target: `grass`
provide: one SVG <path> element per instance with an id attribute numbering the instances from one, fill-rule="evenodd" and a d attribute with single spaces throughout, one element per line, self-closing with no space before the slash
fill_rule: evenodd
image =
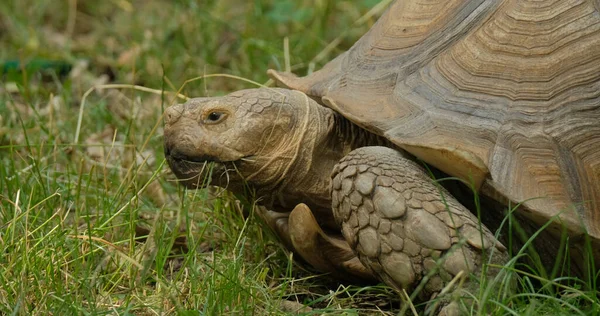
<path id="1" fill-rule="evenodd" d="M 223 73 L 267 84 L 266 68 L 291 69 L 301 75 L 316 69 L 347 48 L 375 22 L 376 16 L 365 15 L 380 1 L 237 1 L 233 0 L 175 1 L 92 1 L 8 0 L 0 2 L 0 60 L 15 67 L 4 72 L 0 92 L 0 314 L 12 315 L 47 314 L 187 314 L 281 314 L 300 308 L 294 301 L 314 309 L 306 314 L 395 314 L 411 305 L 400 303 L 402 295 L 383 285 L 366 287 L 339 283 L 295 261 L 254 215 L 252 201 L 238 201 L 225 192 L 214 190 L 187 191 L 178 186 L 165 166 L 162 150 L 162 109 L 176 101 L 172 94 L 162 95 L 126 88 L 89 89 L 100 84 L 125 84 L 175 92 L 189 79 L 208 74 Z M 494 287 L 482 277 L 472 313 L 527 315 L 552 314 L 600 314 L 598 292 L 582 280 L 543 279 L 535 270 L 517 273 L 518 265 L 507 266 L 498 281 L 519 283 L 519 291 L 491 291 Z M 187 83 L 180 92 L 189 96 L 217 95 L 253 86 L 245 81 L 219 76 Z M 85 95 L 85 108 L 78 120 Z"/>

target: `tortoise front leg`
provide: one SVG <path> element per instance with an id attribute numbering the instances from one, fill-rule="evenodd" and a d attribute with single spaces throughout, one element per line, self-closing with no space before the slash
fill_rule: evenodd
<path id="1" fill-rule="evenodd" d="M 423 299 L 441 290 L 451 279 L 462 271 L 466 273 L 480 271 L 484 258 L 494 248 L 494 262 L 506 262 L 506 249 L 487 228 L 479 229 L 478 219 L 444 190 L 445 202 L 442 198 L 440 190 L 422 168 L 399 152 L 385 147 L 364 147 L 351 152 L 336 165 L 333 174 L 332 202 L 335 219 L 342 228 L 342 233 L 352 248 L 356 250 L 361 262 L 383 281 L 395 289 L 413 290 L 431 270 L 436 271 L 424 287 Z"/>
<path id="2" fill-rule="evenodd" d="M 289 213 L 284 213 L 272 211 L 259 206 L 259 216 L 271 227 L 284 243 L 289 250 L 297 254 L 305 261 L 319 271 L 330 274 L 339 279 L 364 282 L 375 281 L 375 277 L 360 261 L 343 237 L 328 235 L 322 229 L 308 206 L 304 204 L 299 204 Z"/>

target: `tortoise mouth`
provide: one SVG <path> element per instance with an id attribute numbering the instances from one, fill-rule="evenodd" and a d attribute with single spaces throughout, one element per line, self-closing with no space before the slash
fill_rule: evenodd
<path id="1" fill-rule="evenodd" d="M 198 156 L 189 156 L 179 155 L 165 152 L 165 157 L 170 168 L 178 179 L 178 183 L 182 184 L 188 188 L 193 189 L 205 188 L 209 185 L 214 185 L 226 188 L 236 179 L 239 177 L 239 168 L 244 165 L 244 160 L 251 159 L 252 156 L 246 156 L 236 160 L 224 161 L 216 157 L 206 155 Z"/>
<path id="2" fill-rule="evenodd" d="M 233 163 L 240 162 L 251 159 L 255 155 L 249 155 L 243 156 L 235 152 L 229 155 L 231 157 L 236 157 L 234 158 L 224 159 L 208 154 L 203 154 L 191 153 L 184 148 L 180 148 L 177 146 L 173 146 L 165 142 L 164 151 L 165 158 L 169 161 L 177 162 L 198 163 L 202 164 L 207 163 Z"/>
<path id="3" fill-rule="evenodd" d="M 179 163 L 198 164 L 202 164 L 213 163 L 218 164 L 241 163 L 253 159 L 253 155 L 249 155 L 241 157 L 237 159 L 231 160 L 223 160 L 213 156 L 207 155 L 189 156 L 176 153 L 170 153 L 166 151 L 165 154 L 165 158 L 170 162 Z"/>
<path id="4" fill-rule="evenodd" d="M 181 162 L 198 163 L 215 162 L 220 160 L 210 155 L 191 155 L 183 152 L 166 144 L 165 143 L 164 150 L 165 158 L 170 161 Z"/>

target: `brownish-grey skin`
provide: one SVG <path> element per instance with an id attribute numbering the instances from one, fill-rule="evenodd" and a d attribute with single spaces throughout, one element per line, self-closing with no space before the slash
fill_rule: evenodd
<path id="1" fill-rule="evenodd" d="M 202 184 L 206 162 L 216 162 L 211 183 L 242 193 L 246 184 L 254 189 L 263 208 L 261 214 L 291 250 L 318 269 L 347 279 L 382 280 L 394 288 L 411 290 L 424 281 L 424 297 L 437 292 L 453 278 L 467 272 L 478 272 L 484 262 L 501 263 L 506 260 L 506 251 L 485 226 L 480 228 L 478 220 L 465 206 L 469 201 L 438 187 L 417 161 L 422 160 L 437 170 L 471 184 L 479 196 L 513 210 L 525 226 L 535 228 L 550 222 L 547 231 L 557 239 L 543 238 L 539 252 L 553 245 L 558 248 L 561 231 L 567 234 L 569 256 L 580 270 L 600 265 L 600 4 L 591 0 L 498 0 L 460 0 L 432 1 L 408 0 L 394 2 L 376 24 L 352 48 L 303 79 L 288 73 L 268 72 L 283 89 L 259 89 L 240 91 L 221 98 L 200 98 L 169 108 L 165 114 L 165 151 L 170 167 L 186 186 L 194 188 Z M 485 206 L 480 213 L 504 216 L 501 210 Z"/>
<path id="2" fill-rule="evenodd" d="M 334 112 L 298 91 L 264 88 L 239 91 L 224 97 L 191 99 L 188 103 L 170 107 L 165 114 L 165 152 L 170 166 L 182 183 L 191 188 L 201 187 L 208 170 L 207 162 L 215 162 L 211 183 L 238 193 L 244 192 L 244 185 L 253 188 L 265 208 L 261 214 L 287 245 L 292 250 L 317 269 L 347 280 L 373 280 L 377 278 L 398 289 L 413 289 L 428 273 L 433 273 L 422 294 L 427 296 L 436 293 L 456 275 L 480 271 L 483 255 L 491 255 L 491 248 L 495 252 L 491 262 L 502 263 L 506 258 L 506 250 L 485 227 L 480 231 L 477 217 L 434 183 L 425 170 L 408 155 L 385 139 L 361 129 Z"/>

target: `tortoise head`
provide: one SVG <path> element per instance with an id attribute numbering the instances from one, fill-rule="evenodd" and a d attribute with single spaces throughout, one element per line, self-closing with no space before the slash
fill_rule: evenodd
<path id="1" fill-rule="evenodd" d="M 204 183 L 207 176 L 211 177 L 210 184 L 225 187 L 235 192 L 241 192 L 245 181 L 259 188 L 274 187 L 281 183 L 288 173 L 297 162 L 302 151 L 305 133 L 310 132 L 305 125 L 310 110 L 306 107 L 295 105 L 302 104 L 301 100 L 317 104 L 302 93 L 279 89 L 268 89 L 264 88 L 238 91 L 223 97 L 195 98 L 185 103 L 168 108 L 165 113 L 164 150 L 168 164 L 183 184 L 190 188 L 198 188 Z"/>

